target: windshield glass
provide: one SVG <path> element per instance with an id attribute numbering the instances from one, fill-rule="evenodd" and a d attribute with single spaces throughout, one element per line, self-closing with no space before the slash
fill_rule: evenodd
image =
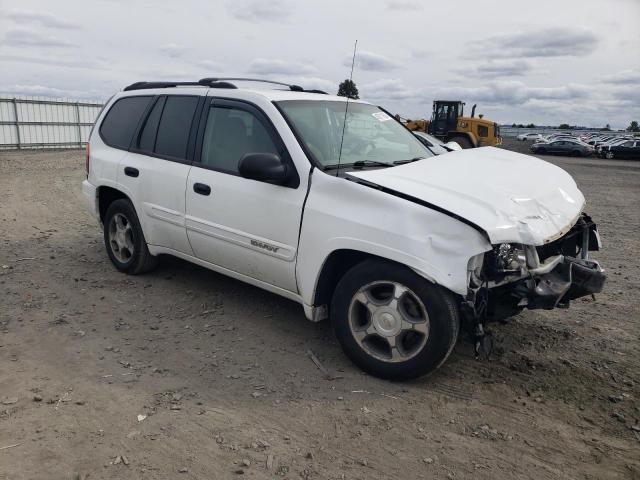
<path id="1" fill-rule="evenodd" d="M 433 154 L 399 123 L 379 108 L 372 105 L 349 102 L 341 156 L 340 151 L 345 113 L 346 102 L 330 101 L 289 100 L 276 102 L 301 138 L 308 150 L 323 167 L 336 166 L 339 162 L 341 166 L 348 166 L 358 162 L 369 161 L 371 165 L 382 163 L 386 165 L 422 158 L 431 157 Z"/>

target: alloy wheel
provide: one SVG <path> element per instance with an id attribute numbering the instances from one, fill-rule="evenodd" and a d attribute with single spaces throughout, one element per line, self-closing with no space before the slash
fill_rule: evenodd
<path id="1" fill-rule="evenodd" d="M 391 281 L 376 281 L 361 287 L 352 298 L 349 309 L 348 319 L 351 332 L 358 345 L 367 353 L 380 360 L 393 363 L 404 362 L 418 355 L 425 345 L 429 335 L 430 322 L 425 306 L 415 293 L 407 287 L 399 283 Z"/>
<path id="2" fill-rule="evenodd" d="M 108 227 L 108 232 L 109 244 L 112 252 L 116 259 L 122 263 L 127 263 L 133 257 L 135 250 L 134 246 L 133 229 L 131 223 L 125 215 L 121 213 L 117 213 L 111 217 Z"/>

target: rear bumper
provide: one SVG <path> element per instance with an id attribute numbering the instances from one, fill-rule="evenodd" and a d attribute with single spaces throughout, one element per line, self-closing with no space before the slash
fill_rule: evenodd
<path id="1" fill-rule="evenodd" d="M 91 215 L 97 220 L 99 220 L 98 198 L 97 193 L 97 188 L 87 180 L 82 181 L 82 190 L 83 198 L 85 206 Z"/>

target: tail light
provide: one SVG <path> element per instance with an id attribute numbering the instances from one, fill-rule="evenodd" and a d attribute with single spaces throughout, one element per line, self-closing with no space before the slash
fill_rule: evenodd
<path id="1" fill-rule="evenodd" d="M 85 167 L 86 171 L 87 179 L 89 175 L 90 161 L 90 146 L 89 142 L 87 142 L 86 147 Z"/>

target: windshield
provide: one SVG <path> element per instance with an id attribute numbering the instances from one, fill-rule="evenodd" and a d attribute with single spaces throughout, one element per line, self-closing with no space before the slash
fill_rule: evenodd
<path id="1" fill-rule="evenodd" d="M 372 105 L 349 102 L 341 154 L 340 153 L 346 102 L 330 101 L 289 100 L 276 102 L 295 129 L 306 147 L 320 165 L 324 167 L 345 166 L 353 165 L 357 162 L 365 162 L 380 166 L 396 164 L 421 158 L 432 157 L 432 153 L 398 122 L 380 109 Z"/>

